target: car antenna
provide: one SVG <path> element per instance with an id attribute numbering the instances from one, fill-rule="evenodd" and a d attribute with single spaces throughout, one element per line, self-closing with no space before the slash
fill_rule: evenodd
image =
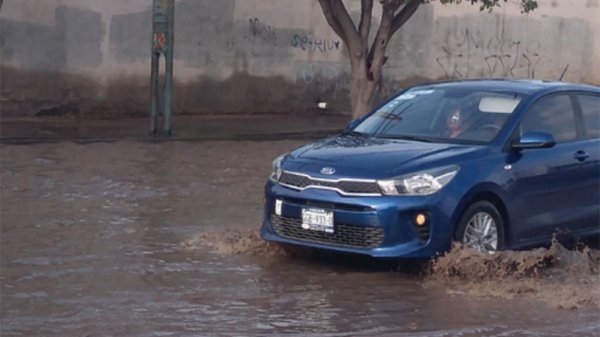
<path id="1" fill-rule="evenodd" d="M 559 79 L 559 81 L 562 81 L 569 67 L 569 64 L 567 64 L 561 75 Z"/>

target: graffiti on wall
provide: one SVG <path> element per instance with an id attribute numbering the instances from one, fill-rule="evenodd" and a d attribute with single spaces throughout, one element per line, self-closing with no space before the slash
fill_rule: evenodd
<path id="1" fill-rule="evenodd" d="M 251 52 L 253 56 L 260 56 L 273 50 L 277 45 L 277 36 L 276 29 L 270 25 L 262 21 L 258 18 L 250 18 L 248 24 L 248 29 L 247 33 L 244 37 L 249 43 Z"/>
<path id="2" fill-rule="evenodd" d="M 302 49 L 304 51 L 321 52 L 323 53 L 331 51 L 335 51 L 340 50 L 341 41 L 324 38 L 316 38 L 311 35 L 301 34 L 294 34 L 291 40 L 291 47 Z"/>
<path id="3" fill-rule="evenodd" d="M 456 78 L 483 77 L 515 77 L 536 78 L 536 68 L 544 61 L 540 42 L 524 42 L 517 40 L 496 37 L 486 37 L 479 31 L 473 31 L 466 29 L 462 31 L 457 31 L 452 34 L 446 43 L 442 45 L 442 55 L 436 58 L 436 61 L 447 77 Z"/>
<path id="4" fill-rule="evenodd" d="M 249 19 L 248 32 L 248 39 L 251 40 L 259 39 L 268 44 L 275 46 L 277 45 L 277 38 L 275 29 L 272 26 L 260 21 L 260 19 L 256 18 Z"/>

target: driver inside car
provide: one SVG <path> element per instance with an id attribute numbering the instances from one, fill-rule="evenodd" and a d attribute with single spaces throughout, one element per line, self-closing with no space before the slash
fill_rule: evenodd
<path id="1" fill-rule="evenodd" d="M 473 139 L 489 139 L 495 137 L 508 117 L 506 114 L 496 113 L 484 113 L 478 110 L 474 112 L 468 113 L 459 104 L 453 112 L 449 114 L 446 120 L 447 129 L 445 135 L 450 138 Z"/>
<path id="2" fill-rule="evenodd" d="M 460 106 L 457 106 L 456 110 L 450 114 L 448 116 L 446 121 L 448 129 L 448 133 L 447 136 L 451 138 L 455 138 L 461 135 L 464 131 L 464 125 L 462 117 L 461 110 Z"/>

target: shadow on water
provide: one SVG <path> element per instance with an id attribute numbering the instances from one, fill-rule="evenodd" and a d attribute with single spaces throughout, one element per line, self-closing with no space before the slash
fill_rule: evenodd
<path id="1" fill-rule="evenodd" d="M 257 230 L 243 230 L 227 229 L 219 230 L 205 231 L 196 235 L 191 239 L 182 243 L 183 248 L 191 249 L 204 248 L 214 253 L 222 255 L 244 255 L 278 257 L 290 258 L 323 267 L 327 267 L 339 270 L 362 272 L 398 272 L 409 277 L 416 277 L 425 275 L 430 265 L 430 259 L 385 259 L 369 257 L 364 255 L 334 252 L 316 249 L 311 249 L 268 242 L 261 239 Z"/>
<path id="2" fill-rule="evenodd" d="M 328 251 L 314 250 L 305 256 L 305 261 L 315 264 L 335 268 L 341 268 L 346 270 L 366 272 L 394 272 L 399 273 L 403 276 L 408 277 L 420 277 L 425 275 L 430 265 L 430 259 L 383 259 L 360 255 L 339 253 L 333 253 Z"/>

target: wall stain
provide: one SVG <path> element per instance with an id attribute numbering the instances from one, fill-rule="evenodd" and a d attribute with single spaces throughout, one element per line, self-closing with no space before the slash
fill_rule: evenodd
<path id="1" fill-rule="evenodd" d="M 325 73 L 315 72 L 311 85 L 307 85 L 302 78 L 292 81 L 282 76 L 256 76 L 248 74 L 242 67 L 226 79 L 216 79 L 205 76 L 189 83 L 174 82 L 174 114 L 279 113 L 299 113 L 316 110 L 316 101 L 327 101 L 331 111 L 349 111 L 349 89 L 346 85 L 349 73 L 326 64 L 316 65 Z M 143 76 L 123 76 L 103 84 L 90 77 L 49 71 L 26 71 L 9 67 L 0 67 L 0 74 L 4 80 L 9 81 L 14 85 L 0 87 L 0 94 L 3 99 L 2 116 L 69 116 L 92 119 L 138 116 L 143 117 L 148 116 L 150 107 L 148 98 L 149 80 Z M 389 90 L 383 92 L 376 98 L 379 102 L 405 86 L 432 81 L 426 78 L 410 78 L 403 80 L 388 80 L 385 87 Z"/>
<path id="2" fill-rule="evenodd" d="M 46 25 L 0 18 L 0 29 L 2 38 L 0 42 L 0 55 L 3 62 L 15 62 L 29 69 L 59 70 L 76 69 L 83 67 L 96 66 L 102 64 L 101 44 L 105 33 L 104 26 L 99 13 L 93 11 L 65 6 L 57 6 L 55 12 L 55 26 Z M 83 25 L 84 29 L 80 29 Z"/>

